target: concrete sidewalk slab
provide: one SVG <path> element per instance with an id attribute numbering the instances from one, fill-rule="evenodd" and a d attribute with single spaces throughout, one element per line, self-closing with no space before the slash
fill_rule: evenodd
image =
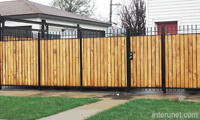
<path id="1" fill-rule="evenodd" d="M 69 110 L 63 112 L 47 117 L 40 119 L 38 120 L 83 120 L 97 113 L 105 110 L 110 108 L 124 103 L 128 101 L 129 100 L 111 100 L 105 99 L 99 102 L 93 103 L 89 105 L 82 106 Z"/>

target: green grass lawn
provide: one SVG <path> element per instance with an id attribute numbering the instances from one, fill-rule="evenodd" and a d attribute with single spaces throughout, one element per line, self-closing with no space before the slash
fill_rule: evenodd
<path id="1" fill-rule="evenodd" d="M 141 120 L 146 119 L 144 120 L 149 120 L 153 119 L 152 117 L 152 113 L 169 113 L 170 116 L 170 113 L 182 113 L 181 115 L 182 117 L 184 113 L 197 113 L 199 118 L 199 119 L 197 118 L 194 120 L 198 120 L 200 119 L 200 103 L 191 102 L 183 101 L 177 101 L 163 100 L 159 100 L 141 99 L 137 99 L 126 103 L 112 108 L 102 112 L 98 113 L 95 115 L 87 119 L 88 120 Z M 172 120 L 173 120 L 173 118 L 169 118 Z"/>
<path id="2" fill-rule="evenodd" d="M 100 99 L 84 98 L 71 98 L 51 97 L 14 97 L 0 96 L 0 119 L 14 119 L 18 120 L 35 119 L 48 116 L 54 114 L 70 109 L 90 103 L 100 101 Z"/>

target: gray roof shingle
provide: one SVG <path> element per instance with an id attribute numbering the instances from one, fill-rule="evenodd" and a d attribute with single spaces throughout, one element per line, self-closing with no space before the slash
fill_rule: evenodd
<path id="1" fill-rule="evenodd" d="M 110 24 L 105 22 L 104 22 L 96 20 L 97 19 L 91 19 L 93 18 L 86 17 L 72 13 L 55 8 L 43 5 L 33 2 L 26 0 L 16 0 L 12 1 L 0 2 L 0 13 L 2 16 L 19 15 L 31 14 L 38 13 L 46 14 L 51 15 L 57 16 L 70 18 L 82 20 L 94 22 L 104 23 L 105 24 Z"/>

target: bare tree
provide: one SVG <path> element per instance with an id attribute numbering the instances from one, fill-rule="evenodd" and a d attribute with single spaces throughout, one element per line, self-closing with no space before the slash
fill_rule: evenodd
<path id="1" fill-rule="evenodd" d="M 132 35 L 144 35 L 145 33 L 145 27 L 146 21 L 145 23 L 146 12 L 145 14 L 146 10 L 144 0 L 130 0 L 131 4 L 127 5 L 123 5 L 121 10 L 120 11 L 120 16 L 122 24 L 122 27 L 127 28 L 125 27 L 129 27 L 133 33 Z"/>
<path id="2" fill-rule="evenodd" d="M 53 0 L 51 4 L 51 6 L 59 9 L 74 13 L 79 14 L 83 16 L 89 16 L 93 15 L 94 6 L 94 2 L 91 1 L 93 0 Z"/>

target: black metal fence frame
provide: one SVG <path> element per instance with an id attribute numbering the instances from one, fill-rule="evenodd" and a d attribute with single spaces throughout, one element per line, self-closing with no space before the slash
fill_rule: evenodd
<path id="1" fill-rule="evenodd" d="M 83 65 L 82 56 L 82 41 L 83 35 L 82 37 L 83 31 L 84 29 L 78 26 L 69 26 L 57 24 L 50 23 L 46 23 L 45 19 L 41 22 L 39 22 L 24 20 L 10 18 L 0 17 L 0 41 L 3 41 L 3 32 L 5 24 L 5 21 L 11 21 L 27 23 L 38 24 L 42 26 L 41 28 L 43 29 L 39 30 L 31 29 L 34 31 L 38 31 L 38 81 L 38 86 L 29 86 L 32 87 L 38 87 L 38 88 L 40 91 L 42 87 L 59 87 L 57 86 L 41 86 L 40 81 L 40 58 L 40 40 L 43 38 L 45 38 L 45 32 L 47 32 L 47 38 L 48 40 L 49 26 L 68 27 L 77 29 L 77 38 L 79 38 L 79 43 L 80 61 L 80 86 L 78 87 L 62 86 L 65 88 L 79 88 L 81 91 L 86 88 L 86 89 L 89 88 L 99 89 L 104 88 L 113 90 L 120 89 L 126 89 L 129 93 L 131 89 L 135 89 L 132 87 L 131 86 L 131 60 L 133 60 L 133 54 L 130 49 L 130 44 L 131 36 L 135 36 L 134 35 L 130 28 L 126 28 L 126 34 L 125 32 L 126 38 L 126 57 L 127 67 L 126 65 L 127 71 L 127 87 L 87 87 L 83 87 L 83 83 L 82 63 Z M 166 84 L 165 75 L 166 77 L 165 70 L 166 66 L 165 65 L 165 31 L 166 33 L 164 24 L 161 29 L 161 55 L 162 79 L 162 88 L 160 87 L 155 87 L 155 89 L 162 89 L 162 90 L 165 95 L 166 91 Z M 2 86 L 10 86 L 8 85 L 2 85 L 0 79 L 0 89 L 2 89 Z M 148 30 L 147 28 L 147 33 L 139 34 L 137 35 L 143 35 L 147 34 L 148 36 Z M 172 89 L 178 89 L 176 88 L 169 88 Z M 179 88 L 182 89 L 188 89 L 186 88 Z M 142 87 L 145 89 L 148 87 Z M 141 87 L 135 87 L 138 88 L 143 88 Z M 152 28 L 150 32 L 152 33 Z M 159 32 L 159 30 L 154 32 Z M 46 26 L 46 30 L 45 28 Z"/>

